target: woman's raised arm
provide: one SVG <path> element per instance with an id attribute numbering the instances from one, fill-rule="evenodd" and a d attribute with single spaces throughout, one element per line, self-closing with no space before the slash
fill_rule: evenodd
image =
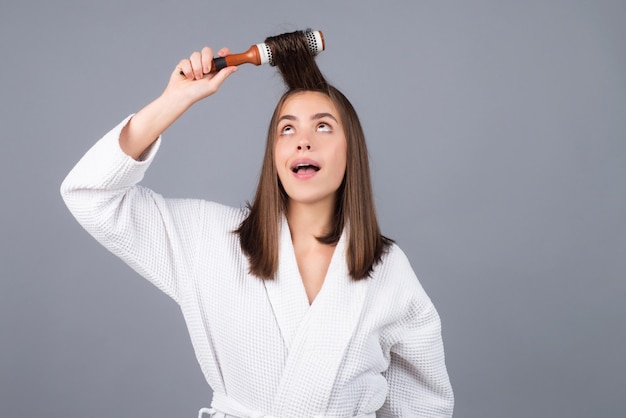
<path id="1" fill-rule="evenodd" d="M 195 52 L 187 59 L 181 60 L 172 73 L 167 87 L 159 97 L 135 114 L 120 134 L 120 146 L 125 153 L 137 160 L 148 147 L 175 121 L 190 107 L 195 103 L 217 92 L 224 80 L 238 68 L 233 66 L 224 68 L 216 73 L 209 73 L 213 56 L 212 48 L 205 47 L 199 52 Z M 227 48 L 223 48 L 218 52 L 218 56 L 227 56 L 230 52 Z"/>

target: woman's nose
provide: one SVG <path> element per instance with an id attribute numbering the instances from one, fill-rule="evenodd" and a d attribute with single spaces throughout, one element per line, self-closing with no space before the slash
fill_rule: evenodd
<path id="1" fill-rule="evenodd" d="M 310 141 L 308 135 L 302 135 L 299 139 L 297 148 L 299 151 L 302 150 L 310 150 L 311 146 Z"/>

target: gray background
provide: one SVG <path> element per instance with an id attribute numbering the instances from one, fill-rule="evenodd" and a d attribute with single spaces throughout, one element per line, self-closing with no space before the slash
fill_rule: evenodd
<path id="1" fill-rule="evenodd" d="M 66 211 L 57 191 L 63 177 L 86 150 L 115 123 L 159 95 L 178 60 L 206 44 L 241 51 L 269 36 L 308 27 L 324 31 L 328 48 L 318 59 L 323 72 L 351 98 L 363 121 L 369 141 L 378 210 L 384 232 L 400 244 L 442 316 L 448 368 L 456 394 L 456 417 L 624 417 L 626 320 L 626 5 L 625 1 L 427 1 L 401 2 L 347 1 L 281 2 L 139 1 L 3 1 L 0 10 L 0 114 L 2 118 L 0 252 L 0 417 L 193 417 L 212 395 L 200 372 L 178 307 L 90 238 Z M 166 133 L 166 141 L 144 183 L 167 196 L 204 198 L 239 206 L 252 197 L 259 168 L 267 122 L 283 87 L 273 68 L 246 66 L 232 77 L 217 95 L 196 106 Z"/>

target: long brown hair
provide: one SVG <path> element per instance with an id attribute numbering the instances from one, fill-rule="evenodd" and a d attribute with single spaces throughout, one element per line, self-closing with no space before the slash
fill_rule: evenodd
<path id="1" fill-rule="evenodd" d="M 347 142 L 347 163 L 344 178 L 337 192 L 333 222 L 327 234 L 317 238 L 321 243 L 333 245 L 338 242 L 345 228 L 348 234 L 346 259 L 351 277 L 356 280 L 367 278 L 392 242 L 381 234 L 376 215 L 370 175 L 368 154 L 363 130 L 357 114 L 351 103 L 338 89 L 327 83 L 309 52 L 303 32 L 294 33 L 266 39 L 266 43 L 270 44 L 275 61 L 289 89 L 278 101 L 268 128 L 265 153 L 261 173 L 253 203 L 249 207 L 249 214 L 236 231 L 240 239 L 240 244 L 250 263 L 250 273 L 264 279 L 274 279 L 278 264 L 280 226 L 281 218 L 286 212 L 288 197 L 279 179 L 274 160 L 274 146 L 277 135 L 278 118 L 286 101 L 295 94 L 304 91 L 315 91 L 326 95 L 338 109 Z"/>

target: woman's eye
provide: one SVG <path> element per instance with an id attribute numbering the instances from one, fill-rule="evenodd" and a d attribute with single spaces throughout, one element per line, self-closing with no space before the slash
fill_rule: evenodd
<path id="1" fill-rule="evenodd" d="M 333 131 L 332 130 L 331 126 L 325 123 L 320 123 L 318 126 L 318 131 L 327 132 Z"/>
<path id="2" fill-rule="evenodd" d="M 280 130 L 281 135 L 289 135 L 294 133 L 294 130 L 292 126 L 290 125 L 286 125 Z"/>

